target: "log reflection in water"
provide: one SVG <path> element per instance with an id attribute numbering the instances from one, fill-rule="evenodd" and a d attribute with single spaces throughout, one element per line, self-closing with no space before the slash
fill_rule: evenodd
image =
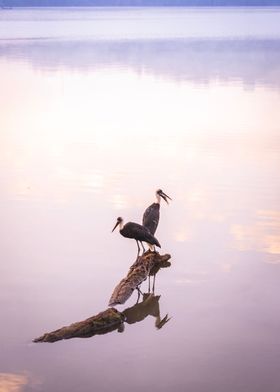
<path id="1" fill-rule="evenodd" d="M 113 331 L 117 329 L 121 332 L 123 331 L 122 325 L 124 320 L 124 315 L 120 312 L 114 308 L 110 308 L 102 312 L 85 320 L 71 324 L 71 325 L 63 327 L 54 331 L 45 334 L 40 337 L 33 340 L 33 342 L 48 342 L 52 343 L 64 339 L 69 339 L 77 337 L 83 338 L 87 338 L 99 334 L 99 335 L 108 333 Z"/>

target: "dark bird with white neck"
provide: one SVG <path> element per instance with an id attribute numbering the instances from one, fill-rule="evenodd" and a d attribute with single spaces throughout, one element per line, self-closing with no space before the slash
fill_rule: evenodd
<path id="1" fill-rule="evenodd" d="M 124 223 L 123 218 L 119 217 L 118 217 L 115 225 L 112 231 L 112 232 L 117 228 L 115 227 L 119 226 L 119 230 L 121 235 L 127 238 L 135 239 L 137 244 L 138 249 L 138 253 L 140 252 L 140 248 L 139 243 L 140 242 L 144 252 L 145 250 L 142 242 L 146 242 L 152 250 L 153 248 L 154 250 L 154 246 L 161 247 L 161 246 L 158 240 L 152 235 L 148 229 L 139 224 L 133 222 L 129 222 L 125 224 Z"/>
<path id="2" fill-rule="evenodd" d="M 145 211 L 143 215 L 143 219 L 142 222 L 143 226 L 149 230 L 153 236 L 157 228 L 159 222 L 160 212 L 160 206 L 161 198 L 163 198 L 168 205 L 168 199 L 173 200 L 171 198 L 160 189 L 159 188 L 156 192 L 156 202 L 150 205 Z"/>

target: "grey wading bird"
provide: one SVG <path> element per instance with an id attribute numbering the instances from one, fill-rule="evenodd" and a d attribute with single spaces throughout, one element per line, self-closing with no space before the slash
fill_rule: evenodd
<path id="1" fill-rule="evenodd" d="M 143 226 L 149 230 L 153 236 L 157 228 L 159 222 L 160 212 L 160 206 L 161 198 L 163 198 L 168 205 L 168 199 L 173 200 L 171 198 L 160 189 L 156 191 L 156 202 L 150 205 L 145 211 L 143 215 L 143 219 L 142 222 Z"/>
<path id="2" fill-rule="evenodd" d="M 123 219 L 119 216 L 115 225 L 112 231 L 112 232 L 117 228 L 115 227 L 119 226 L 119 230 L 121 235 L 127 238 L 135 239 L 137 243 L 138 250 L 138 254 L 140 252 L 140 248 L 139 243 L 140 242 L 144 252 L 145 250 L 142 242 L 146 242 L 149 246 L 149 247 L 154 248 L 154 245 L 158 247 L 162 247 L 161 246 L 157 239 L 152 235 L 148 229 L 139 224 L 133 222 L 129 222 L 125 224 L 123 223 Z"/>

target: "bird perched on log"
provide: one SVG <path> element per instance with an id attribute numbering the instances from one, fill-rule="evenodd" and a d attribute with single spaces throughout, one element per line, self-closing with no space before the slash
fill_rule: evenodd
<path id="1" fill-rule="evenodd" d="M 156 192 L 156 202 L 150 205 L 145 211 L 143 215 L 143 219 L 142 222 L 143 226 L 149 230 L 153 236 L 157 228 L 159 222 L 160 212 L 160 206 L 161 198 L 163 198 L 168 205 L 168 199 L 173 200 L 171 198 L 160 189 L 159 188 Z"/>
<path id="2" fill-rule="evenodd" d="M 162 247 L 161 246 L 158 240 L 152 235 L 148 229 L 139 224 L 133 222 L 129 222 L 125 224 L 124 223 L 123 218 L 119 217 L 118 217 L 115 225 L 112 231 L 112 232 L 117 228 L 115 227 L 119 226 L 119 230 L 121 235 L 127 238 L 135 239 L 137 244 L 138 252 L 139 254 L 140 250 L 139 242 L 141 243 L 143 250 L 144 252 L 145 250 L 142 242 L 146 242 L 149 246 L 149 247 L 154 248 L 154 245 L 158 247 Z"/>

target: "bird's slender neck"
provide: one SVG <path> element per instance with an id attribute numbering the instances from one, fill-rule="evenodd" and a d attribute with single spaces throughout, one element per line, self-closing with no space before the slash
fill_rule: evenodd
<path id="1" fill-rule="evenodd" d="M 156 194 L 156 203 L 159 204 L 160 204 L 161 200 L 161 198 L 159 194 L 157 192 Z"/>
<path id="2" fill-rule="evenodd" d="M 122 230 L 122 229 L 124 225 L 123 221 L 122 220 L 119 224 L 119 231 Z"/>

